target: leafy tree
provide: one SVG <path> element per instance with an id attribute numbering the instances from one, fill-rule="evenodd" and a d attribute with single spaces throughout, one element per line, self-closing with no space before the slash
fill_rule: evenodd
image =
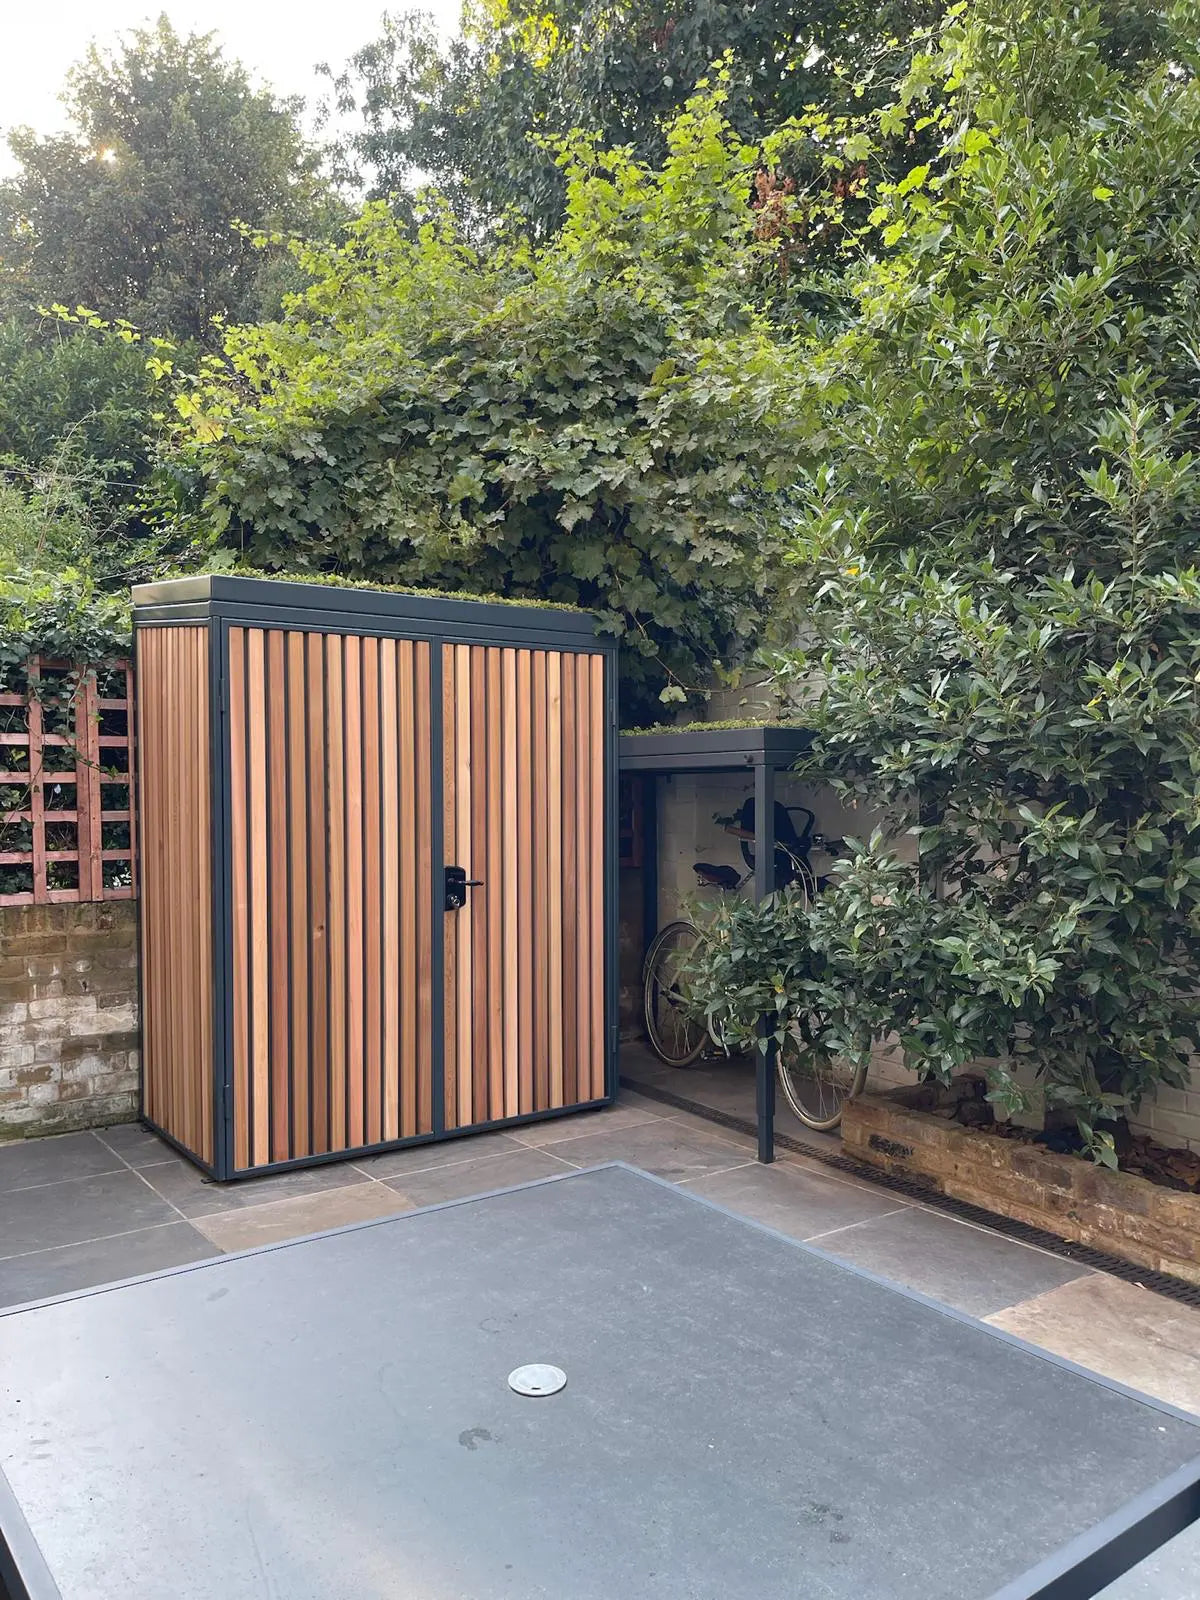
<path id="1" fill-rule="evenodd" d="M 213 317 L 250 318 L 263 308 L 264 258 L 234 226 L 237 222 L 279 230 L 311 230 L 324 224 L 331 203 L 297 124 L 298 105 L 252 87 L 241 64 L 227 61 L 211 35 L 178 36 L 164 14 L 152 28 L 133 31 L 112 53 L 94 47 L 69 77 L 64 98 L 72 129 L 48 138 L 20 128 L 8 140 L 20 170 L 0 187 L 0 303 L 17 312 L 56 302 L 87 305 L 109 319 L 126 318 L 150 332 L 185 338 L 209 338 Z"/>
<path id="2" fill-rule="evenodd" d="M 96 534 L 93 512 L 74 479 L 60 479 L 48 470 L 37 487 L 24 488 L 15 483 L 0 481 L 0 683 L 6 690 L 22 683 L 27 657 L 37 653 L 87 662 L 130 651 L 129 580 L 144 575 L 133 565 L 117 573 Z"/>
<path id="3" fill-rule="evenodd" d="M 1191 0 L 1152 12 L 1136 48 L 1116 48 L 1097 11 L 1060 0 L 990 0 L 954 14 L 915 65 L 883 127 L 893 133 L 936 119 L 941 154 L 913 168 L 881 201 L 878 220 L 893 253 L 857 270 L 858 324 L 812 354 L 810 380 L 822 393 L 824 460 L 802 475 L 792 556 L 811 646 L 779 664 L 816 736 L 809 770 L 890 824 L 844 862 L 833 887 L 810 911 L 793 901 L 731 911 L 701 959 L 700 993 L 744 1037 L 762 1006 L 821 1052 L 866 1059 L 872 1041 L 895 1033 L 911 1067 L 943 1078 L 972 1059 L 989 1060 L 994 1097 L 1011 1106 L 1034 1073 L 1052 1105 L 1072 1112 L 1093 1155 L 1114 1163 L 1114 1124 L 1155 1083 L 1179 1084 L 1200 1038 L 1200 378 L 1196 359 L 1200 280 L 1200 14 Z M 920 863 L 908 866 L 895 846 L 901 833 L 916 835 Z"/>
<path id="4" fill-rule="evenodd" d="M 143 343 L 114 329 L 88 327 L 83 321 L 38 323 L 14 318 L 0 325 L 0 473 L 28 487 L 41 481 L 49 470 L 59 483 L 71 475 L 84 493 L 107 511 L 135 513 L 152 469 L 158 427 L 153 418 L 161 402 L 155 397 Z"/>
<path id="5" fill-rule="evenodd" d="M 512 240 L 484 255 L 465 243 L 444 214 L 427 219 L 414 242 L 383 205 L 370 205 L 343 244 L 300 252 L 313 286 L 291 300 L 279 324 L 229 331 L 226 371 L 211 372 L 177 401 L 189 431 L 178 464 L 202 482 L 201 521 L 262 568 L 326 571 L 392 582 L 579 603 L 628 638 L 626 716 L 639 715 L 669 677 L 675 694 L 707 682 L 712 665 L 754 632 L 766 589 L 775 494 L 789 477 L 800 415 L 785 353 L 746 296 L 755 249 L 743 196 L 757 153 L 731 137 L 713 99 L 703 99 L 676 122 L 661 173 L 578 140 L 567 167 L 568 213 L 563 231 L 543 249 Z"/>
<path id="6" fill-rule="evenodd" d="M 514 207 L 539 238 L 550 235 L 562 219 L 566 185 L 552 143 L 578 129 L 592 134 L 607 148 L 628 147 L 639 162 L 657 167 L 667 154 L 666 129 L 719 57 L 729 61 L 727 115 L 740 138 L 754 142 L 815 103 L 830 110 L 860 108 L 894 85 L 908 58 L 898 41 L 941 10 L 935 0 L 811 0 L 802 10 L 780 0 L 748 7 L 719 0 L 672 0 L 666 5 L 618 5 L 609 0 L 561 0 L 549 7 L 524 0 L 486 0 L 465 10 L 463 33 L 443 44 L 432 17 L 417 12 L 385 17 L 382 35 L 356 54 L 336 85 L 343 111 L 358 111 L 362 125 L 349 141 L 349 155 L 374 175 L 374 194 L 396 196 L 427 180 L 450 198 L 461 221 L 486 224 Z M 805 141 L 801 139 L 790 159 L 805 166 Z"/>

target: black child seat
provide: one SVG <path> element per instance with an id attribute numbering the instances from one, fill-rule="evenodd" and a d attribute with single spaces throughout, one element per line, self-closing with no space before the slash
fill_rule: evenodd
<path id="1" fill-rule="evenodd" d="M 782 889 L 794 883 L 799 875 L 799 863 L 808 856 L 814 819 L 813 814 L 806 810 L 808 820 L 802 835 L 797 832 L 790 810 L 777 800 L 774 805 L 775 861 L 775 889 Z M 753 845 L 755 834 L 755 802 L 753 797 L 748 797 L 732 822 L 726 824 L 726 830 L 741 840 L 741 852 L 748 868 L 753 871 L 755 864 Z"/>
<path id="2" fill-rule="evenodd" d="M 704 887 L 714 887 L 727 891 L 734 892 L 740 887 L 741 877 L 736 868 L 732 866 L 702 862 L 693 863 L 693 869 Z"/>

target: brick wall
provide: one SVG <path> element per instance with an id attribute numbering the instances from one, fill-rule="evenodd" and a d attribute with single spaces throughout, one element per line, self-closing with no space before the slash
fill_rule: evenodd
<path id="1" fill-rule="evenodd" d="M 1135 1174 L 1108 1171 L 1083 1160 L 981 1132 L 969 1131 L 908 1103 L 920 1092 L 901 1090 L 885 1096 L 867 1094 L 846 1107 L 842 1127 L 843 1148 L 857 1159 L 988 1210 L 1110 1252 L 1132 1262 L 1200 1285 L 1200 1195 L 1162 1188 Z"/>
<path id="2" fill-rule="evenodd" d="M 128 1120 L 136 1116 L 138 1075 L 136 904 L 127 902 L 0 907 L 0 1140 Z"/>

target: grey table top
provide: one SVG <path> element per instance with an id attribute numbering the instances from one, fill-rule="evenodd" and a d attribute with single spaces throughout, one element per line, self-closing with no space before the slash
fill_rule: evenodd
<path id="1" fill-rule="evenodd" d="M 1175 1473 L 1200 1478 L 1200 1427 L 1189 1419 L 629 1169 L 612 1166 L 198 1265 L 0 1316 L 0 1461 L 12 1490 L 0 1524 L 14 1546 L 33 1542 L 66 1600 L 612 1600 L 966 1600 L 1036 1592 L 1023 1575 Z M 568 1386 L 554 1398 L 522 1399 L 506 1387 L 509 1370 L 531 1360 L 564 1367 Z"/>

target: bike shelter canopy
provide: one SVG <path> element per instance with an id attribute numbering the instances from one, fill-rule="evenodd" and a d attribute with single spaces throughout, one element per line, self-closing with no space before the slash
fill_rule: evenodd
<path id="1" fill-rule="evenodd" d="M 644 829 L 647 845 L 644 861 L 645 946 L 654 937 L 658 894 L 658 834 L 657 779 L 665 776 L 722 772 L 754 773 L 754 894 L 758 901 L 775 891 L 775 807 L 777 774 L 790 770 L 811 744 L 811 733 L 799 727 L 766 724 L 729 728 L 710 728 L 700 724 L 667 731 L 623 734 L 620 740 L 620 772 L 645 778 Z M 774 1161 L 775 1076 L 772 1044 L 758 1054 L 756 1066 L 756 1115 L 759 1161 Z"/>

